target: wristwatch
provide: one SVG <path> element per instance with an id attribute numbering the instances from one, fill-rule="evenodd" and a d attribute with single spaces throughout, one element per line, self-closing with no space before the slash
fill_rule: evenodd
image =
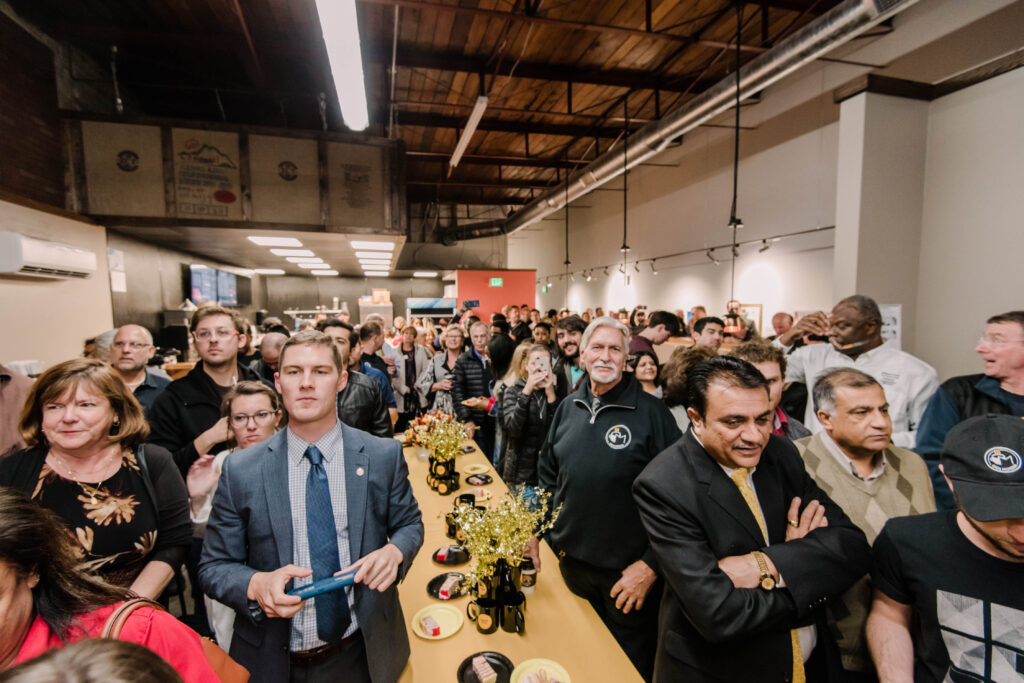
<path id="1" fill-rule="evenodd" d="M 759 550 L 752 553 L 757 563 L 760 572 L 759 581 L 759 585 L 763 590 L 770 591 L 776 587 L 776 581 L 772 575 L 764 555 Z"/>

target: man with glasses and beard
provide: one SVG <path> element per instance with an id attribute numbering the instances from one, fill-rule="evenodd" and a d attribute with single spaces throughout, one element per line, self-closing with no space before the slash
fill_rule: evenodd
<path id="1" fill-rule="evenodd" d="M 192 464 L 200 455 L 219 452 L 227 447 L 228 435 L 227 418 L 221 418 L 220 408 L 223 397 L 236 382 L 246 380 L 262 381 L 258 375 L 238 362 L 238 354 L 244 342 L 237 331 L 231 312 L 217 305 L 199 307 L 190 321 L 190 331 L 200 360 L 186 376 L 171 382 L 156 400 L 149 417 L 152 430 L 150 441 L 170 450 L 184 478 Z"/>
<path id="2" fill-rule="evenodd" d="M 189 326 L 195 348 L 201 359 L 187 375 L 170 383 L 157 398 L 149 415 L 151 429 L 150 442 L 170 451 L 184 479 L 195 461 L 201 456 L 226 450 L 229 445 L 228 417 L 221 417 L 221 406 L 224 396 L 238 382 L 246 380 L 262 381 L 258 375 L 238 361 L 238 353 L 246 341 L 239 335 L 231 311 L 217 305 L 202 306 L 193 314 Z M 204 539 L 194 537 L 186 565 L 189 573 L 196 610 L 197 630 L 205 634 L 209 633 L 203 600 L 198 588 L 198 561 Z"/>
<path id="3" fill-rule="evenodd" d="M 588 375 L 578 389 L 559 404 L 538 460 L 538 487 L 552 494 L 551 507 L 564 506 L 547 539 L 559 558 L 559 570 L 572 592 L 588 600 L 644 679 L 651 680 L 656 649 L 658 607 L 661 596 L 658 568 L 630 490 L 633 481 L 652 458 L 682 436 L 664 402 L 645 392 L 632 373 L 624 372 L 628 356 L 629 327 L 610 317 L 596 318 L 580 336 L 581 358 Z M 526 551 L 540 569 L 535 539 Z"/>
<path id="4" fill-rule="evenodd" d="M 138 325 L 130 324 L 120 327 L 115 335 L 111 350 L 111 365 L 142 406 L 147 419 L 156 399 L 172 381 L 167 377 L 158 375 L 148 370 L 147 365 L 154 355 L 155 349 L 151 335 L 147 329 Z"/>

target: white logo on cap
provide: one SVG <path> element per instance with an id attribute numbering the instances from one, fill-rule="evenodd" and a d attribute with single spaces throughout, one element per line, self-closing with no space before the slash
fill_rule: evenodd
<path id="1" fill-rule="evenodd" d="M 1023 460 L 1020 455 L 1013 450 L 1006 447 L 997 446 L 989 449 L 984 456 L 985 464 L 992 470 L 999 473 L 1006 474 L 1014 473 L 1021 469 Z"/>

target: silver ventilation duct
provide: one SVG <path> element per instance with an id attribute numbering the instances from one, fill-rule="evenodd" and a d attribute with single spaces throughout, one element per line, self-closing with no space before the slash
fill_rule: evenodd
<path id="1" fill-rule="evenodd" d="M 564 184 L 545 192 L 502 222 L 460 226 L 445 236 L 445 242 L 514 233 L 562 208 L 567 202 L 571 202 L 621 174 L 624 168 L 632 168 L 663 151 L 671 141 L 734 106 L 736 79 L 734 74 L 728 76 L 678 109 L 659 120 L 650 122 L 629 136 L 629 144 L 616 146 L 570 176 L 568 191 Z M 800 67 L 850 40 L 872 26 L 915 4 L 918 0 L 847 0 L 740 68 L 740 98 L 744 99 L 757 93 Z"/>

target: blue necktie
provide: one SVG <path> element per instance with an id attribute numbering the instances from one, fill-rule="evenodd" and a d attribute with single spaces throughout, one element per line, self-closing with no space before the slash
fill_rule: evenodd
<path id="1" fill-rule="evenodd" d="M 311 465 L 306 482 L 306 526 L 314 581 L 330 577 L 341 569 L 336 527 L 326 471 L 322 464 L 322 453 L 314 446 L 310 445 L 304 453 Z M 338 589 L 315 597 L 317 629 L 318 637 L 326 643 L 336 642 L 342 638 L 351 621 L 350 612 L 345 589 Z"/>

